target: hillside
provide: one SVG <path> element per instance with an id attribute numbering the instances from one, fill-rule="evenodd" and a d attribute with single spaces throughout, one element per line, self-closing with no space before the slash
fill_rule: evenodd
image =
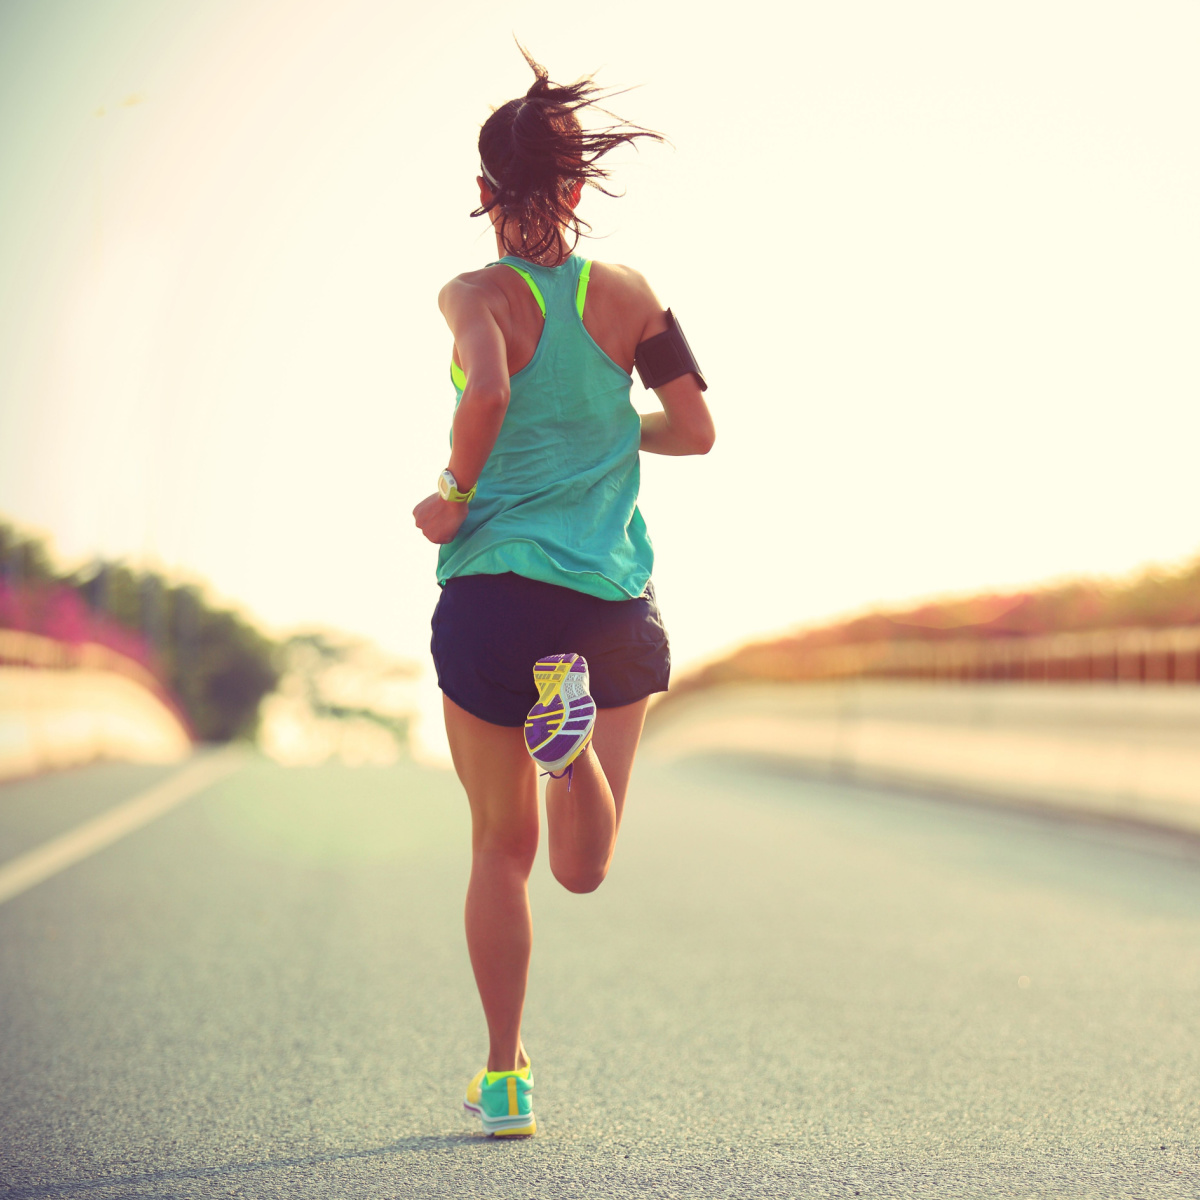
<path id="1" fill-rule="evenodd" d="M 758 680 L 814 680 L 864 675 L 918 678 L 1108 679 L 1191 683 L 1200 680 L 1200 561 L 1199 557 L 1176 571 L 1151 570 L 1128 580 L 1078 580 L 1015 593 L 990 593 L 894 611 L 882 611 L 750 644 L 681 678 L 672 688 L 673 695 L 726 682 Z"/>

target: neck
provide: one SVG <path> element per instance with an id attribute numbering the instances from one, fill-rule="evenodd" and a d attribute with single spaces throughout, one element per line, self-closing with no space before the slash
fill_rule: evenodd
<path id="1" fill-rule="evenodd" d="M 494 227 L 499 258 L 509 254 L 543 266 L 553 267 L 560 265 L 570 257 L 571 252 L 560 229 L 556 234 L 555 244 L 548 250 L 537 256 L 527 252 L 523 244 L 516 235 L 516 221 L 506 223 L 513 235 L 507 245 L 503 233 L 503 227 L 497 222 Z"/>

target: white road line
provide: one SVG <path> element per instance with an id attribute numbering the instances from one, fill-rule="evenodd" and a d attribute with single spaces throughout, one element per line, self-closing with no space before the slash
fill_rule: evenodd
<path id="1" fill-rule="evenodd" d="M 57 873 L 104 848 L 160 816 L 235 770 L 245 760 L 239 752 L 224 751 L 207 755 L 156 785 L 62 835 L 0 866 L 0 905 Z"/>

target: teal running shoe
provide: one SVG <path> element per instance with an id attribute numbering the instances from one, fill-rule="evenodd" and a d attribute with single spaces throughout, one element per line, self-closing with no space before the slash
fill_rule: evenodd
<path id="1" fill-rule="evenodd" d="M 514 1071 L 489 1072 L 485 1069 L 478 1072 L 469 1083 L 463 1101 L 464 1109 L 480 1118 L 484 1131 L 493 1136 L 531 1136 L 537 1133 L 536 1122 L 532 1109 L 532 1090 L 534 1085 L 531 1066 Z"/>

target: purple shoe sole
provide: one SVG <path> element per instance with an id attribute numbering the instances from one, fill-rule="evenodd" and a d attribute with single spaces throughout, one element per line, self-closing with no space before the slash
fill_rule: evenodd
<path id="1" fill-rule="evenodd" d="M 545 656 L 537 661 L 533 669 L 535 683 L 539 692 L 539 700 L 530 711 L 525 723 L 525 740 L 528 751 L 542 769 L 553 774 L 563 771 L 576 759 L 590 741 L 596 714 L 596 705 L 588 690 L 589 680 L 586 660 L 580 655 L 567 653 Z"/>

